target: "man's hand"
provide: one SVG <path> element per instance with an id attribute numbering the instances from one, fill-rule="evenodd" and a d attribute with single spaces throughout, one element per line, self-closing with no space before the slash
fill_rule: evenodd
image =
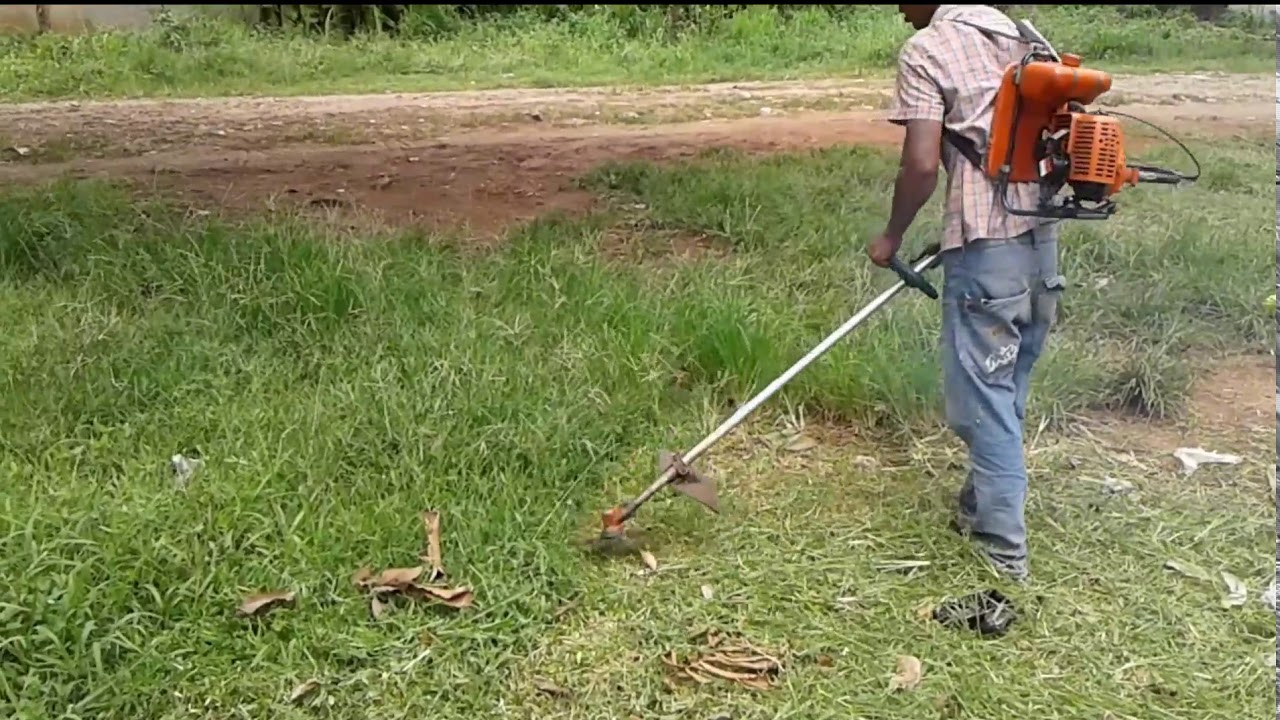
<path id="1" fill-rule="evenodd" d="M 873 263 L 882 268 L 887 268 L 892 258 L 898 251 L 903 243 L 903 239 L 887 233 L 880 233 L 869 244 L 867 250 L 868 255 Z"/>

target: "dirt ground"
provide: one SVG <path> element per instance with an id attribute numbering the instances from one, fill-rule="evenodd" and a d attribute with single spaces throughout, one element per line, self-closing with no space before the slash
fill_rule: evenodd
<path id="1" fill-rule="evenodd" d="M 895 144 L 901 133 L 881 116 L 893 87 L 884 79 L 856 78 L 803 82 L 730 83 L 646 89 L 545 89 L 351 96 L 37 103 L 0 106 L 0 181 L 26 183 L 61 176 L 106 177 L 133 182 L 139 191 L 175 197 L 203 212 L 242 212 L 287 207 L 346 211 L 383 222 L 468 230 L 476 239 L 494 238 L 506 228 L 550 211 L 583 212 L 592 208 L 593 196 L 574 186 L 574 178 L 608 160 L 671 161 L 721 146 L 762 153 L 859 143 Z M 1270 77 L 1203 73 L 1115 77 L 1110 107 L 1156 122 L 1168 130 L 1202 138 L 1232 136 L 1262 139 L 1275 97 Z M 1214 414 L 1211 425 L 1248 432 L 1275 426 L 1268 415 L 1275 359 L 1253 358 L 1209 377 L 1197 391 L 1198 414 Z"/>
<path id="2" fill-rule="evenodd" d="M 42 103 L 0 106 L 0 180 L 26 182 L 67 174 L 132 180 L 142 189 L 179 197 L 198 209 L 243 211 L 285 206 L 353 209 L 395 224 L 421 224 L 433 228 L 467 226 L 474 235 L 492 237 L 511 225 L 553 210 L 580 212 L 590 208 L 593 198 L 572 186 L 574 177 L 610 159 L 662 161 L 683 158 L 715 146 L 762 153 L 854 143 L 896 144 L 900 132 L 881 118 L 892 87 L 886 80 L 858 78 L 804 82 L 733 83 L 646 89 L 547 89 L 353 96 Z M 1274 91 L 1267 78 L 1252 75 L 1188 74 L 1115 78 L 1114 107 L 1184 133 L 1248 135 L 1259 133 Z"/>

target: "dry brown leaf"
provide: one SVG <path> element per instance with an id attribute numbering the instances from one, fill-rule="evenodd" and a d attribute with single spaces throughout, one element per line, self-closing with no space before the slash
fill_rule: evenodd
<path id="1" fill-rule="evenodd" d="M 300 702 L 308 697 L 320 688 L 320 682 L 315 679 L 311 679 L 296 686 L 291 692 L 288 698 L 289 704 L 295 704 Z"/>
<path id="2" fill-rule="evenodd" d="M 852 463 L 856 466 L 868 469 L 874 469 L 879 467 L 880 463 L 878 459 L 874 457 L 862 455 L 858 455 L 853 458 Z"/>
<path id="3" fill-rule="evenodd" d="M 644 565 L 651 571 L 656 572 L 658 568 L 658 562 L 655 556 L 651 553 L 649 551 L 641 550 L 639 554 Z"/>
<path id="4" fill-rule="evenodd" d="M 797 434 L 788 441 L 785 447 L 788 451 L 797 453 L 809 451 L 819 446 L 818 441 L 804 434 Z"/>
<path id="5" fill-rule="evenodd" d="M 687 640 L 691 643 L 696 643 L 701 642 L 708 648 L 717 648 L 724 639 L 722 634 L 709 628 L 705 628 L 689 635 Z"/>
<path id="6" fill-rule="evenodd" d="M 576 599 L 565 603 L 556 608 L 552 614 L 552 621 L 559 621 L 578 607 L 580 603 L 580 601 Z"/>
<path id="7" fill-rule="evenodd" d="M 440 512 L 432 510 L 427 510 L 420 515 L 424 527 L 425 543 L 424 550 L 419 559 L 430 568 L 429 582 L 438 582 L 446 576 L 442 563 L 440 517 Z"/>
<path id="8" fill-rule="evenodd" d="M 474 598 L 471 589 L 463 587 L 453 588 L 412 584 L 407 588 L 412 594 L 439 602 L 452 608 L 459 609 L 470 607 L 473 603 Z"/>
<path id="9" fill-rule="evenodd" d="M 279 607 L 292 605 L 295 599 L 295 594 L 290 591 L 277 591 L 247 597 L 237 610 L 237 615 L 244 617 L 260 617 Z"/>
<path id="10" fill-rule="evenodd" d="M 419 566 L 410 568 L 395 568 L 385 569 L 375 577 L 370 580 L 370 584 L 375 586 L 375 592 L 402 589 L 413 584 L 424 572 L 424 567 Z"/>
<path id="11" fill-rule="evenodd" d="M 768 672 L 781 666 L 777 660 L 768 656 L 756 654 L 749 648 L 742 648 L 729 651 L 712 656 L 710 660 L 728 668 L 758 673 Z"/>
<path id="12" fill-rule="evenodd" d="M 947 718 L 958 717 L 962 709 L 962 705 L 957 699 L 950 695 L 941 695 L 936 697 L 933 703 L 934 707 L 940 718 Z M 1105 715 L 1103 720 L 1106 720 Z"/>
<path id="13" fill-rule="evenodd" d="M 741 684 L 750 689 L 760 691 L 770 690 L 773 686 L 771 681 L 767 679 L 758 677 L 740 681 Z"/>
<path id="14" fill-rule="evenodd" d="M 373 576 L 370 568 L 366 566 L 358 569 L 352 574 L 351 579 L 352 584 L 359 588 L 365 588 L 370 584 Z"/>
<path id="15" fill-rule="evenodd" d="M 708 684 L 714 681 L 712 678 L 701 674 L 692 668 L 683 668 L 683 672 L 684 676 L 699 684 Z"/>
<path id="16" fill-rule="evenodd" d="M 778 660 L 753 648 L 743 642 L 724 648 L 717 652 L 697 658 L 687 663 L 679 663 L 672 652 L 662 660 L 680 676 L 701 684 L 711 682 L 715 679 L 727 680 L 757 690 L 763 690 L 771 688 L 782 667 Z"/>
<path id="17" fill-rule="evenodd" d="M 568 690 L 544 678 L 534 678 L 533 683 L 534 687 L 538 692 L 554 698 L 569 698 L 573 694 Z"/>
<path id="18" fill-rule="evenodd" d="M 828 654 L 820 654 L 815 658 L 815 662 L 818 667 L 825 668 L 830 668 L 834 666 L 834 658 Z"/>
<path id="19" fill-rule="evenodd" d="M 925 602 L 915 607 L 915 615 L 917 620 L 921 622 L 928 622 L 932 620 L 935 607 L 932 602 Z"/>
<path id="20" fill-rule="evenodd" d="M 716 663 L 725 661 L 723 658 L 718 658 L 714 661 L 710 658 L 697 661 L 690 666 L 690 668 L 701 671 L 713 676 L 728 680 L 741 681 L 749 680 L 755 677 L 755 673 L 737 671 L 723 667 Z"/>
<path id="21" fill-rule="evenodd" d="M 890 690 L 914 690 L 921 681 L 923 672 L 921 661 L 913 656 L 905 655 L 897 658 L 896 671 L 890 681 Z"/>
<path id="22" fill-rule="evenodd" d="M 382 601 L 375 593 L 370 600 L 370 614 L 375 621 L 380 620 L 390 608 L 389 604 Z"/>

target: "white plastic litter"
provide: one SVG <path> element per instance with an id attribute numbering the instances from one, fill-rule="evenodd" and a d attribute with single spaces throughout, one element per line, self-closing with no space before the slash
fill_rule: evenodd
<path id="1" fill-rule="evenodd" d="M 173 472 L 175 485 L 180 489 L 185 488 L 190 480 L 203 465 L 203 460 L 196 458 L 189 458 L 179 453 L 171 457 L 170 465 Z"/>
<path id="2" fill-rule="evenodd" d="M 1273 576 L 1272 580 L 1267 589 L 1262 592 L 1261 599 L 1264 603 L 1274 611 L 1276 608 L 1276 578 Z"/>
<path id="3" fill-rule="evenodd" d="M 1173 455 L 1182 463 L 1184 475 L 1189 475 L 1195 472 L 1201 466 L 1211 464 L 1220 464 L 1235 465 L 1241 463 L 1241 458 L 1236 455 L 1212 452 L 1199 448 L 1187 448 L 1183 447 L 1174 451 Z"/>
<path id="4" fill-rule="evenodd" d="M 1221 571 L 1221 576 L 1228 589 L 1227 595 L 1223 598 L 1221 603 L 1224 608 L 1241 607 L 1248 601 L 1248 589 L 1244 582 L 1238 577 L 1227 571 Z"/>

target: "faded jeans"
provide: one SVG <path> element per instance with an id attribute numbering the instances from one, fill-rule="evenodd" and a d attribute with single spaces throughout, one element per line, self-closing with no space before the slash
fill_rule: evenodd
<path id="1" fill-rule="evenodd" d="M 958 523 L 997 566 L 1020 578 L 1027 573 L 1027 536 L 1024 513 L 1028 482 L 1023 450 L 1023 426 L 1032 368 L 1042 353 L 1048 333 L 1056 320 L 1058 300 L 1065 283 L 1058 271 L 1057 226 L 1047 225 L 1012 239 L 978 240 L 942 254 L 944 272 L 942 334 L 944 392 L 947 423 L 969 448 L 970 471 L 958 498 Z"/>

